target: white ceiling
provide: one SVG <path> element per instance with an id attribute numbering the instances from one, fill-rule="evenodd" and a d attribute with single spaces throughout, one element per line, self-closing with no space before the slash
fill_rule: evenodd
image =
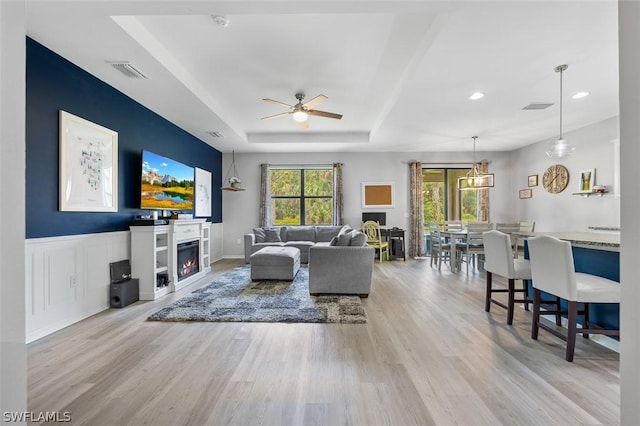
<path id="1" fill-rule="evenodd" d="M 27 1 L 28 35 L 177 125 L 223 152 L 300 152 L 471 151 L 473 135 L 478 135 L 478 151 L 512 150 L 538 141 L 558 138 L 560 77 L 553 69 L 562 63 L 570 66 L 563 76 L 563 133 L 618 115 L 618 88 L 617 1 L 446 1 L 334 1 L 330 0 L 246 1 Z M 261 117 L 287 111 L 260 99 L 270 98 L 294 105 L 296 91 L 305 92 L 308 100 L 321 93 L 329 98 L 315 108 L 345 115 L 341 120 L 311 116 L 304 131 L 289 116 L 263 121 Z M 148 76 L 148 80 L 128 78 L 108 65 L 107 61 L 129 61 Z M 555 103 L 546 110 L 524 111 L 523 107 L 532 102 Z M 231 22 L 226 28 L 217 25 L 211 15 L 225 15 Z M 470 101 L 467 97 L 477 90 L 487 94 L 482 100 Z M 575 101 L 570 96 L 584 89 L 592 95 Z M 221 132 L 224 138 L 212 138 L 207 131 Z"/>

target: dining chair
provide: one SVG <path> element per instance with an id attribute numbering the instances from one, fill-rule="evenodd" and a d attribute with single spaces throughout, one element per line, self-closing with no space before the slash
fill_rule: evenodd
<path id="1" fill-rule="evenodd" d="M 500 231 L 509 235 L 514 254 L 514 258 L 518 258 L 518 236 L 512 234 L 519 232 L 521 226 L 519 222 L 512 223 L 496 223 L 496 230 Z"/>
<path id="2" fill-rule="evenodd" d="M 535 226 L 535 222 L 520 221 L 519 223 L 520 227 L 519 231 L 522 232 L 534 232 Z"/>
<path id="3" fill-rule="evenodd" d="M 451 220 L 449 221 L 445 221 L 444 224 L 444 230 L 448 231 L 452 231 L 459 230 L 461 231 L 465 229 L 464 228 L 462 221 L 458 220 Z"/>
<path id="4" fill-rule="evenodd" d="M 486 222 L 469 222 L 467 225 L 467 234 L 463 246 L 460 248 L 463 259 L 466 263 L 466 272 L 469 273 L 469 265 L 473 263 L 474 268 L 479 268 L 479 264 L 484 262 L 484 252 L 483 233 L 493 229 L 493 224 Z"/>
<path id="5" fill-rule="evenodd" d="M 533 310 L 531 338 L 537 340 L 539 329 L 541 328 L 566 341 L 565 360 L 573 362 L 575 348 L 576 334 L 581 332 L 586 339 L 591 334 L 601 334 L 619 336 L 619 329 L 603 329 L 589 322 L 589 303 L 620 303 L 621 296 L 619 283 L 602 277 L 575 271 L 573 255 L 571 245 L 568 241 L 563 241 L 551 236 L 541 236 L 528 239 L 528 245 L 533 283 Z M 541 316 L 555 314 L 560 311 L 552 311 L 548 310 L 541 312 L 540 306 L 542 292 L 554 295 L 567 301 L 568 307 L 568 323 L 566 333 L 541 321 Z M 582 327 L 578 328 L 577 316 L 582 316 Z M 579 309 L 581 304 L 583 309 Z"/>
<path id="6" fill-rule="evenodd" d="M 379 260 L 381 264 L 386 253 L 387 260 L 389 260 L 389 241 L 382 241 L 380 227 L 379 222 L 375 221 L 365 221 L 362 226 L 362 231 L 366 234 L 367 238 L 367 245 L 376 249 L 379 253 Z"/>
<path id="7" fill-rule="evenodd" d="M 430 266 L 433 266 L 437 260 L 438 270 L 440 270 L 443 259 L 451 260 L 451 244 L 447 242 L 440 232 L 439 224 L 436 222 L 428 222 L 429 233 L 430 235 L 431 253 Z"/>
<path id="8" fill-rule="evenodd" d="M 525 309 L 528 310 L 528 303 L 532 302 L 528 298 L 528 287 L 527 280 L 531 280 L 531 269 L 529 261 L 525 260 L 518 260 L 513 257 L 511 242 L 508 235 L 502 232 L 495 230 L 490 230 L 483 233 L 484 248 L 486 260 L 485 266 L 486 274 L 486 286 L 485 311 L 490 313 L 491 302 L 507 310 L 507 324 L 511 326 L 513 322 L 515 302 L 525 303 Z M 506 278 L 508 281 L 508 288 L 493 288 L 493 274 Z M 492 297 L 493 293 L 507 293 L 508 299 L 506 304 Z M 522 280 L 523 284 L 522 288 L 515 288 L 515 280 Z M 515 298 L 516 293 L 523 293 L 524 297 L 520 299 Z"/>

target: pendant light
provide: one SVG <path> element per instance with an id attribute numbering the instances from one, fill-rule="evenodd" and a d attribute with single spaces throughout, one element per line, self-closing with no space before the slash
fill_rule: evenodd
<path id="1" fill-rule="evenodd" d="M 457 186 L 458 190 L 474 190 L 494 187 L 494 173 L 481 173 L 479 169 L 479 163 L 476 162 L 476 140 L 479 136 L 473 136 L 473 162 L 472 167 L 465 176 L 458 178 Z"/>
<path id="2" fill-rule="evenodd" d="M 237 172 L 235 161 L 235 151 L 232 151 L 232 161 L 229 167 L 221 188 L 222 190 L 235 191 L 243 191 L 246 189 L 241 188 L 241 181 Z M 229 186 L 224 186 L 226 184 Z"/>
<path id="3" fill-rule="evenodd" d="M 551 145 L 549 149 L 546 153 L 550 158 L 564 158 L 570 155 L 575 151 L 575 147 L 562 137 L 562 109 L 563 105 L 562 100 L 562 80 L 563 72 L 567 70 L 568 65 L 564 64 L 565 65 L 560 65 L 555 68 L 555 72 L 560 72 L 560 125 L 559 138 L 556 142 Z"/>

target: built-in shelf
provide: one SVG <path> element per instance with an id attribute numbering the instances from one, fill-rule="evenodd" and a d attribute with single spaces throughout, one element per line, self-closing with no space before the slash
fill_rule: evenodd
<path id="1" fill-rule="evenodd" d="M 582 191 L 580 192 L 576 192 L 571 195 L 578 195 L 586 197 L 588 197 L 592 196 L 592 195 L 601 197 L 602 196 L 608 193 L 608 191 L 602 192 L 586 191 Z"/>

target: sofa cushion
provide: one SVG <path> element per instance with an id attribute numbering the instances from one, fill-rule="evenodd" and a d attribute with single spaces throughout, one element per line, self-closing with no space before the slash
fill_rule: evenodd
<path id="1" fill-rule="evenodd" d="M 271 229 L 265 229 L 265 242 L 280 242 L 282 241 L 280 237 L 280 230 L 278 229 L 273 229 L 269 228 Z"/>
<path id="2" fill-rule="evenodd" d="M 351 237 L 349 245 L 352 246 L 356 246 L 361 247 L 366 245 L 367 240 L 367 236 L 362 232 L 357 230 L 354 230 L 349 233 Z"/>
<path id="3" fill-rule="evenodd" d="M 253 228 L 253 232 L 255 237 L 255 242 L 257 243 L 261 243 L 265 242 L 265 236 L 266 238 L 265 229 L 263 228 Z"/>
<path id="4" fill-rule="evenodd" d="M 315 242 L 330 242 L 332 238 L 338 234 L 342 227 L 340 226 L 315 226 Z"/>
<path id="5" fill-rule="evenodd" d="M 292 226 L 286 228 L 286 232 L 284 241 L 306 241 L 315 242 L 315 229 L 311 226 Z"/>
<path id="6" fill-rule="evenodd" d="M 338 242 L 338 236 L 334 236 L 329 243 L 329 246 L 336 246 Z"/>

